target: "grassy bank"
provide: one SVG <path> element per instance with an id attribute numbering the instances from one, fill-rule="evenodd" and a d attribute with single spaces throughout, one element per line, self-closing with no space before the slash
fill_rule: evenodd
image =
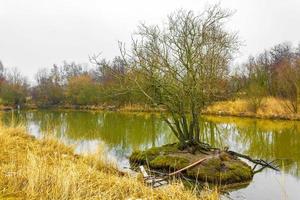
<path id="1" fill-rule="evenodd" d="M 109 105 L 105 104 L 101 105 L 67 105 L 69 104 L 63 105 L 55 105 L 39 106 L 32 104 L 26 104 L 21 107 L 21 109 L 33 110 L 40 109 L 52 109 L 73 110 L 81 110 L 102 111 L 110 111 L 131 112 L 163 112 L 166 110 L 161 107 L 155 107 L 145 104 L 127 104 L 119 106 L 113 105 Z M 0 104 L 0 111 L 8 111 L 13 109 L 13 106 L 5 106 Z"/>
<path id="2" fill-rule="evenodd" d="M 145 186 L 139 178 L 134 178 L 122 173 L 115 169 L 113 165 L 108 163 L 104 155 L 98 155 L 96 160 L 95 155 L 80 156 L 73 153 L 73 149 L 64 145 L 53 139 L 49 139 L 37 140 L 28 134 L 21 128 L 6 128 L 0 127 L 0 144 L 1 148 L 0 155 L 0 199 L 129 199 L 201 199 L 214 200 L 219 198 L 217 192 L 206 192 L 199 196 L 189 190 L 185 190 L 182 185 L 178 183 L 159 189 L 153 189 Z"/>
<path id="3" fill-rule="evenodd" d="M 253 110 L 253 106 L 250 100 L 246 99 L 240 99 L 232 100 L 217 102 L 210 106 L 205 109 L 202 113 L 208 115 L 232 116 L 241 117 L 259 118 L 266 119 L 273 119 L 296 120 L 300 120 L 300 114 L 296 114 L 291 111 L 291 107 L 287 101 L 279 99 L 272 97 L 267 97 L 262 99 L 261 103 L 256 111 Z M 95 106 L 74 106 L 70 105 L 58 106 L 52 107 L 55 108 L 73 110 L 106 110 L 125 112 L 165 112 L 165 109 L 162 107 L 156 107 L 150 106 L 146 104 L 127 104 L 120 106 L 109 105 Z"/>
<path id="4" fill-rule="evenodd" d="M 217 102 L 203 110 L 203 114 L 210 115 L 231 116 L 242 117 L 246 117 L 268 119 L 300 120 L 300 114 L 293 113 L 290 109 L 291 107 L 288 102 L 283 100 L 271 97 L 267 97 L 263 99 L 261 104 L 256 111 L 257 112 L 253 111 L 253 107 L 251 104 L 250 100 L 244 99 L 240 99 Z M 26 105 L 22 108 L 33 110 L 38 109 L 51 109 L 74 110 L 80 110 L 103 111 L 109 111 L 132 112 L 165 112 L 165 109 L 162 107 L 155 107 L 145 104 L 127 104 L 120 106 L 102 104 L 104 105 L 85 105 L 80 106 L 72 105 L 60 105 L 46 106 L 40 107 L 35 105 L 29 104 L 31 105 Z M 11 110 L 12 107 L 0 105 L 0 111 L 5 110 Z"/>
<path id="5" fill-rule="evenodd" d="M 97 105 L 99 106 L 93 105 L 82 105 L 80 106 L 70 105 L 54 106 L 53 108 L 67 109 L 74 110 L 90 110 L 111 111 L 130 112 L 162 112 L 166 110 L 161 107 L 155 107 L 145 104 L 127 104 L 119 106 L 113 105 L 108 105 L 104 104 L 102 105 Z"/>
<path id="6" fill-rule="evenodd" d="M 226 101 L 218 102 L 210 106 L 203 112 L 204 114 L 215 115 L 229 116 L 246 117 L 258 118 L 267 119 L 275 119 L 296 120 L 300 120 L 300 114 L 296 114 L 292 112 L 289 108 L 289 103 L 286 101 L 278 99 L 272 97 L 268 97 L 263 99 L 261 104 L 258 108 L 256 112 L 254 111 L 250 101 L 246 99 L 238 99 L 230 101 Z"/>

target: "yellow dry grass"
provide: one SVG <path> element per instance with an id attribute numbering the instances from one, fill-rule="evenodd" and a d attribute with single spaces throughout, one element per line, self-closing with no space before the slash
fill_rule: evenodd
<path id="1" fill-rule="evenodd" d="M 0 101 L 0 111 L 3 110 L 1 111 L 11 109 L 11 107 L 2 105 Z"/>
<path id="2" fill-rule="evenodd" d="M 201 196 L 197 195 L 190 190 L 186 190 L 179 182 L 159 189 L 153 189 L 145 186 L 138 178 L 134 178 L 120 172 L 114 168 L 112 164 L 107 163 L 103 155 L 97 159 L 93 156 L 81 156 L 74 154 L 73 149 L 64 145 L 53 139 L 46 139 L 38 140 L 27 134 L 23 128 L 6 128 L 0 127 L 0 144 L 1 148 L 0 157 L 0 199 L 109 199 L 162 199 L 160 200 L 169 199 L 203 199 L 212 200 L 219 199 L 219 195 L 216 191 L 204 192 Z"/>
<path id="3" fill-rule="evenodd" d="M 228 101 L 224 101 L 218 102 L 208 107 L 203 113 L 208 114 L 220 115 L 235 116 L 255 117 L 262 118 L 267 118 L 290 119 L 300 119 L 300 115 L 292 113 L 289 108 L 289 104 L 286 100 L 277 99 L 273 97 L 267 97 L 262 100 L 262 104 L 259 107 L 256 113 L 252 111 L 250 101 L 246 99 L 239 99 Z"/>
<path id="4" fill-rule="evenodd" d="M 121 111 L 128 112 L 161 112 L 166 110 L 161 107 L 155 107 L 145 104 L 127 104 L 122 106 L 117 110 Z"/>

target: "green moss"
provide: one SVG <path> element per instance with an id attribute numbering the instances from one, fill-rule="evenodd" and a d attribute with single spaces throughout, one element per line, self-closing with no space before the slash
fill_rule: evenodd
<path id="1" fill-rule="evenodd" d="M 229 183 L 242 182 L 248 181 L 252 179 L 253 175 L 252 169 L 249 166 L 242 162 L 238 160 L 235 161 L 230 161 L 224 162 L 226 169 L 227 170 L 222 173 L 221 174 L 221 181 L 225 183 Z"/>
<path id="2" fill-rule="evenodd" d="M 156 156 L 156 154 L 154 155 L 148 154 L 147 152 L 143 151 L 136 151 L 134 152 L 133 152 L 129 158 L 130 162 L 133 163 L 142 164 L 146 164 L 148 160 L 152 160 L 154 158 L 151 158 Z"/>
<path id="3" fill-rule="evenodd" d="M 195 177 L 200 180 L 203 181 L 218 183 L 227 184 L 233 183 L 244 182 L 251 180 L 253 175 L 251 168 L 243 162 L 239 160 L 233 160 L 222 162 L 221 159 L 217 158 L 212 158 L 200 166 L 187 171 L 188 176 Z"/>
<path id="4" fill-rule="evenodd" d="M 159 147 L 153 147 L 147 150 L 143 151 L 137 151 L 133 152 L 129 158 L 130 162 L 133 163 L 141 164 L 145 164 L 148 162 L 150 162 L 158 156 L 161 155 L 166 155 L 166 154 L 178 151 L 178 144 L 174 143 L 175 144 L 169 144 Z"/>
<path id="5" fill-rule="evenodd" d="M 221 152 L 219 156 L 222 161 L 229 161 L 233 159 L 233 156 L 227 153 L 223 152 Z"/>
<path id="6" fill-rule="evenodd" d="M 203 164 L 197 167 L 187 170 L 187 175 L 191 177 L 197 178 L 198 180 L 210 182 L 214 182 L 219 179 L 220 175 L 220 172 L 222 168 L 222 164 L 220 159 L 216 158 L 212 158 L 204 162 L 203 163 Z"/>
<path id="7" fill-rule="evenodd" d="M 182 169 L 183 168 L 189 165 L 189 160 L 181 157 L 178 157 L 163 155 L 157 157 L 150 162 L 150 167 L 156 169 L 176 170 Z"/>

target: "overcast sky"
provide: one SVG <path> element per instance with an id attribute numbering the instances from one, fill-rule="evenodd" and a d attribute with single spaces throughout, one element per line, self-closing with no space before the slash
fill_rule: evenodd
<path id="1" fill-rule="evenodd" d="M 206 6 L 215 2 L 219 2 L 223 8 L 227 8 L 237 11 L 229 23 L 230 29 L 238 31 L 240 38 L 244 41 L 244 45 L 241 49 L 241 53 L 237 60 L 245 60 L 250 54 L 254 55 L 278 43 L 289 41 L 296 45 L 300 40 L 300 0 L 221 0 L 217 1 L 211 0 L 154 0 L 148 1 L 136 0 L 15 0 L 0 0 L 0 59 L 6 68 L 16 67 L 32 80 L 38 68 L 51 67 L 54 63 L 61 64 L 63 60 L 84 63 L 88 63 L 88 55 L 102 52 L 103 57 L 110 58 L 118 54 L 118 40 L 128 43 L 130 40 L 130 36 L 140 22 L 151 24 L 161 23 L 170 12 L 180 8 L 191 9 L 199 13 Z"/>

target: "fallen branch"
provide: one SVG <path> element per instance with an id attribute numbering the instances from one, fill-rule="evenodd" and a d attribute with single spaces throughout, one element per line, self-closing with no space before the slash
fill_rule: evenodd
<path id="1" fill-rule="evenodd" d="M 257 165 L 261 165 L 263 167 L 259 170 L 255 171 L 255 173 L 259 172 L 266 168 L 268 168 L 272 169 L 276 171 L 280 171 L 279 168 L 272 165 L 275 161 L 275 160 L 268 162 L 264 160 L 260 159 L 254 159 L 247 155 L 246 155 L 232 151 L 229 151 L 227 147 L 225 150 L 225 151 L 230 154 L 237 157 L 243 158 L 255 164 L 255 165 L 252 170 L 254 171 Z M 201 143 L 201 145 L 206 147 L 207 148 L 211 150 L 218 151 L 222 151 L 218 148 L 212 147 L 208 144 L 206 143 Z"/>
<path id="2" fill-rule="evenodd" d="M 269 162 L 269 163 L 264 160 L 260 159 L 254 159 L 249 156 L 242 154 L 232 151 L 226 151 L 230 154 L 234 156 L 235 156 L 246 159 L 247 160 L 251 162 L 257 164 L 255 165 L 253 170 L 255 169 L 257 165 L 259 165 L 263 166 L 263 170 L 265 168 L 270 168 L 276 171 L 281 171 L 276 167 L 271 164 L 275 161 Z"/>
<path id="3" fill-rule="evenodd" d="M 210 156 L 203 158 L 185 167 L 172 173 L 168 174 L 168 176 L 173 176 L 179 173 L 195 166 L 208 159 L 212 157 L 213 156 Z"/>

